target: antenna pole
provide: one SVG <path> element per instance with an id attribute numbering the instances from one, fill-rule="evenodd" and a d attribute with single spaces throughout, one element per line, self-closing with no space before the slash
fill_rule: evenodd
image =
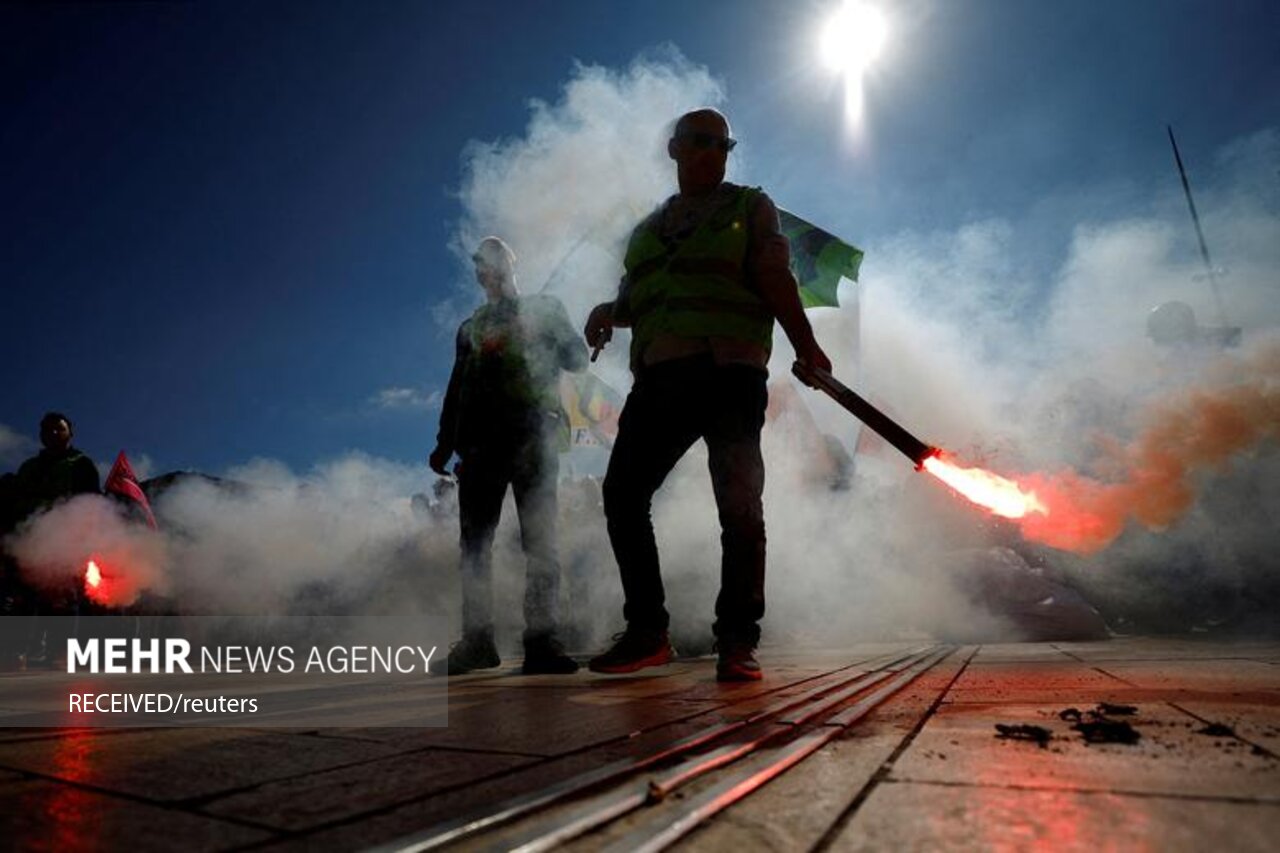
<path id="1" fill-rule="evenodd" d="M 1228 325 L 1224 306 L 1217 280 L 1203 233 L 1187 176 L 1171 125 L 1167 125 L 1168 134 L 1186 198 L 1197 236 L 1201 255 L 1212 292 L 1220 324 L 1224 326 Z"/>

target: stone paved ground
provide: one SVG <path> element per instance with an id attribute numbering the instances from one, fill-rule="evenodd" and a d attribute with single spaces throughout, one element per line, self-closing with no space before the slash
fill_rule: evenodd
<path id="1" fill-rule="evenodd" d="M 675 846 L 691 850 L 926 849 L 1274 849 L 1280 826 L 1280 643 L 1128 638 L 1108 642 L 994 645 L 957 649 L 827 746 L 693 831 Z M 502 799 L 535 790 L 625 756 L 641 756 L 716 722 L 740 719 L 778 699 L 868 669 L 861 665 L 908 644 L 886 644 L 807 652 L 765 649 L 765 682 L 733 686 L 716 684 L 711 659 L 695 660 L 628 677 L 471 675 L 451 683 L 449 728 L 286 730 L 250 729 L 0 730 L 0 836 L 14 849 L 219 849 L 276 848 L 359 849 L 400 839 Z M 627 845 L 640 833 L 662 829 L 716 779 L 708 779 L 570 845 L 581 850 Z M 1109 716 L 1137 730 L 1138 743 L 1088 743 L 1059 712 L 1076 707 L 1084 717 L 1101 702 L 1133 706 L 1135 714 Z M 996 725 L 1038 725 L 1050 733 L 1046 743 L 996 737 Z M 462 849 L 500 846 L 516 836 L 517 826 L 462 845 Z M 6 694 L 39 674 L 0 673 L 0 711 Z M 741 763 L 768 763 L 768 748 Z"/>

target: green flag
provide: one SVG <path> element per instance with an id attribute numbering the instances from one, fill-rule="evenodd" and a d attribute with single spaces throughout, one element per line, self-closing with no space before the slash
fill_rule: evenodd
<path id="1" fill-rule="evenodd" d="M 837 286 L 842 277 L 857 281 L 860 264 L 863 257 L 862 251 L 787 211 L 779 209 L 781 229 L 790 242 L 792 271 L 799 284 L 801 300 L 804 307 L 837 306 Z"/>

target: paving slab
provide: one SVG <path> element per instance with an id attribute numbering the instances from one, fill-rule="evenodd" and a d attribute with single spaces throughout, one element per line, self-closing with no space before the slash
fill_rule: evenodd
<path id="1" fill-rule="evenodd" d="M 1270 757 L 1250 754 L 1248 749 L 1223 750 L 1212 745 L 1212 740 L 1193 732 L 1201 723 L 1172 707 L 1158 703 L 1138 706 L 1138 714 L 1125 718 L 1141 736 L 1137 744 L 1088 744 L 1055 709 L 1041 705 L 991 704 L 946 704 L 935 714 L 889 772 L 891 780 L 948 784 L 1004 785 L 1013 782 L 1022 787 L 1195 796 L 1227 796 L 1280 802 L 1280 763 Z M 1051 731 L 1053 738 L 1045 749 L 1030 741 L 998 739 L 995 725 L 1038 725 Z M 1087 700 L 1076 705 L 1083 710 L 1093 707 Z"/>
<path id="2" fill-rule="evenodd" d="M 185 851 L 231 850 L 272 838 L 270 832 L 220 820 L 85 790 L 72 785 L 38 780 L 0 782 L 0 835 L 12 849 L 62 851 L 98 850 L 169 851 L 179 848 Z"/>
<path id="3" fill-rule="evenodd" d="M 633 698 L 623 702 L 595 705 L 578 702 L 581 692 L 572 688 L 537 690 L 497 690 L 487 697 L 469 697 L 464 707 L 450 706 L 450 724 L 447 728 L 353 729 L 324 730 L 324 734 L 355 735 L 380 741 L 400 751 L 436 746 L 546 757 L 569 753 L 666 724 L 720 706 L 722 702 L 710 700 L 673 701 Z"/>
<path id="4" fill-rule="evenodd" d="M 982 663 L 980 659 L 970 665 L 948 693 L 945 701 L 949 703 L 972 702 L 1008 702 L 1012 703 L 1077 701 L 1080 697 L 1096 696 L 1095 701 L 1112 701 L 1109 697 L 1118 695 L 1132 686 L 1120 678 L 1097 669 L 1092 666 L 1069 660 L 1031 660 Z"/>
<path id="5" fill-rule="evenodd" d="M 830 851 L 932 850 L 1011 850 L 1044 849 L 1071 851 L 1126 850 L 1193 851 L 1218 850 L 1273 852 L 1280 829 L 1280 805 L 1063 790 L 1038 790 L 960 785 L 948 786 L 913 783 L 888 783 L 878 786 L 854 817 L 832 840 Z"/>
<path id="6" fill-rule="evenodd" d="M 643 756 L 664 745 L 700 731 L 714 720 L 700 718 L 679 723 L 590 751 L 555 758 L 525 766 L 480 785 L 454 789 L 366 816 L 361 819 L 274 843 L 271 849 L 308 850 L 360 850 L 374 844 L 386 843 L 452 820 L 481 808 L 487 808 L 510 797 L 542 790 L 556 783 L 625 757 Z"/>
<path id="7" fill-rule="evenodd" d="M 1105 641 L 1072 643 L 1068 642 L 1056 642 L 1051 645 L 1066 654 L 1089 662 L 1119 660 L 1166 660 L 1189 661 L 1199 659 L 1249 659 L 1273 662 L 1280 659 L 1280 644 L 1273 640 L 1257 640 L 1249 639 L 1229 640 L 1189 637 L 1123 637 Z"/>
<path id="8" fill-rule="evenodd" d="M 1227 696 L 1244 692 L 1275 691 L 1280 697 L 1280 669 L 1263 662 L 1244 659 L 1219 659 L 1208 660 L 1110 661 L 1097 663 L 1098 669 L 1137 687 L 1160 690 L 1171 689 L 1183 691 L 1209 691 Z"/>
<path id="9" fill-rule="evenodd" d="M 393 752 L 383 744 L 352 741 L 325 740 L 301 734 L 204 728 L 99 732 L 82 730 L 62 737 L 0 744 L 0 768 L 18 770 L 159 802 L 175 802 L 376 758 Z"/>
<path id="10" fill-rule="evenodd" d="M 977 664 L 1027 662 L 1032 661 L 1051 663 L 1057 662 L 1068 663 L 1075 660 L 1057 647 L 1055 643 L 1045 642 L 1035 643 L 1007 643 L 982 645 L 978 650 L 972 662 Z"/>
<path id="11" fill-rule="evenodd" d="M 202 812 L 229 817 L 284 830 L 297 831 L 400 805 L 445 789 L 480 780 L 533 763 L 537 760 L 512 756 L 426 750 L 263 784 L 252 789 L 202 804 Z"/>
<path id="12" fill-rule="evenodd" d="M 1280 761 L 1280 697 L 1269 704 L 1254 704 L 1223 701 L 1219 698 L 1206 698 L 1194 697 L 1187 701 L 1177 700 L 1176 705 L 1202 720 L 1206 725 L 1195 724 L 1192 729 L 1197 731 L 1207 728 L 1211 723 L 1230 727 L 1241 742 L 1267 750 Z M 1230 748 L 1231 738 L 1202 735 L 1220 741 L 1222 748 Z"/>

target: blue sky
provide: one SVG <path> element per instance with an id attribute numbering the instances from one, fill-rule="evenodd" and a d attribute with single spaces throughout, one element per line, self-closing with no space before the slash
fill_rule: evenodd
<path id="1" fill-rule="evenodd" d="M 534 4 L 338 3 L 29 4 L 0 10 L 0 62 L 5 121 L 0 126 L 2 385 L 0 416 L 12 466 L 22 456 L 11 435 L 33 435 L 42 411 L 61 408 L 76 420 L 78 444 L 100 460 L 122 447 L 151 459 L 156 472 L 181 468 L 218 472 L 257 456 L 278 459 L 298 471 L 353 450 L 403 462 L 425 461 L 435 434 L 438 410 L 375 404 L 385 388 L 440 389 L 452 362 L 452 329 L 439 321 L 441 302 L 475 299 L 450 243 L 465 212 L 459 194 L 468 142 L 517 139 L 526 132 L 530 98 L 556 103 L 576 63 L 621 70 L 639 56 L 681 56 L 719 80 L 741 146 L 743 178 L 765 185 L 776 199 L 865 247 L 870 275 L 878 247 L 906 233 L 950 232 L 990 218 L 1015 223 L 1011 262 L 1034 279 L 1061 266 L 1078 224 L 1147 215 L 1178 189 L 1163 126 L 1173 123 L 1193 180 L 1211 181 L 1216 154 L 1235 141 L 1274 127 L 1280 114 L 1280 6 L 1273 2 L 941 0 L 879 4 L 891 20 L 891 42 L 867 84 L 867 125 L 856 143 L 845 132 L 837 86 L 814 66 L 815 31 L 832 7 L 820 2 L 547 2 Z M 653 118 L 618 115 L 622 125 Z"/>

